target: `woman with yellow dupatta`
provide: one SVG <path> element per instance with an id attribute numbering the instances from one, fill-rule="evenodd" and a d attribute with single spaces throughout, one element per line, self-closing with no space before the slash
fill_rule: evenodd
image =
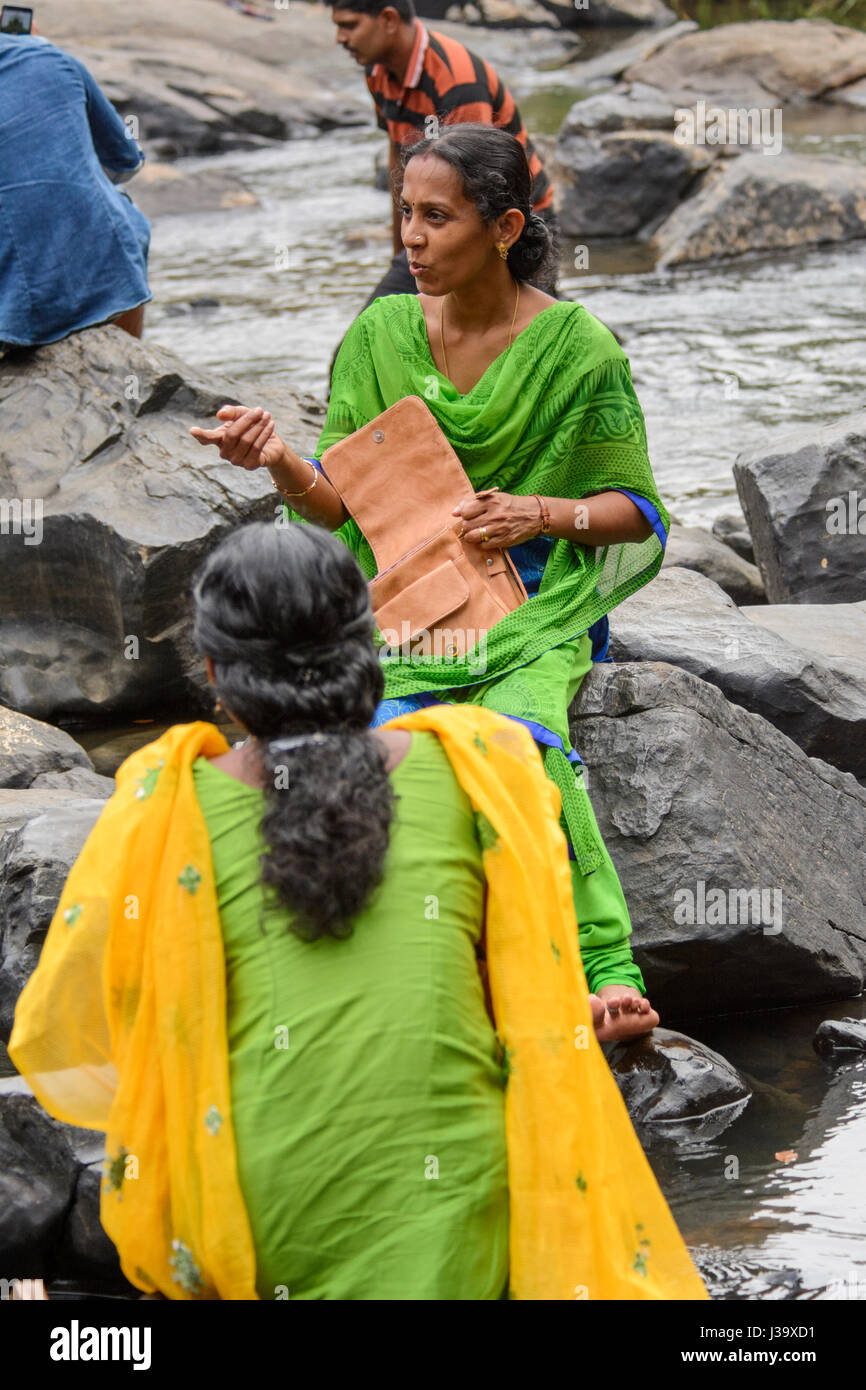
<path id="1" fill-rule="evenodd" d="M 68 878 L 36 971 L 19 1000 L 9 1053 L 46 1109 L 62 1120 L 107 1132 L 101 1218 L 133 1285 L 175 1299 L 688 1299 L 706 1297 L 597 1045 L 581 963 L 557 797 L 527 730 L 482 707 L 444 708 L 413 713 L 378 731 L 368 728 L 384 685 L 367 585 L 349 550 L 320 528 L 258 524 L 232 535 L 206 560 L 195 585 L 195 636 L 219 698 L 250 737 L 232 750 L 212 723 L 176 726 L 122 764 L 116 788 Z M 488 1002 L 479 959 L 487 953 Z"/>

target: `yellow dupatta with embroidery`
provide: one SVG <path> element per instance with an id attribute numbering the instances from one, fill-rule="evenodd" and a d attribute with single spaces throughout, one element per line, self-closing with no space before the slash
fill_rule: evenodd
<path id="1" fill-rule="evenodd" d="M 216 727 L 200 722 L 173 728 L 122 764 L 116 787 L 69 875 L 37 967 L 18 1003 L 9 1054 L 47 1110 L 65 1122 L 106 1131 L 107 1160 L 100 1215 L 131 1283 L 171 1298 L 255 1299 L 255 1253 L 237 1171 L 230 1101 L 224 958 L 207 829 L 195 795 L 192 763 L 228 751 Z M 565 843 L 558 823 L 559 799 L 527 730 L 490 711 L 474 706 L 429 709 L 395 720 L 387 727 L 436 731 L 485 831 L 487 957 L 494 1013 L 510 1068 L 505 1099 L 510 1199 L 511 1296 L 520 1299 L 701 1299 L 707 1296 L 645 1158 L 593 1032 L 578 945 Z"/>

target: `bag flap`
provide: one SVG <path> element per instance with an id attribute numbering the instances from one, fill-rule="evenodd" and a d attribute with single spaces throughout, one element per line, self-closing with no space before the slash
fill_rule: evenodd
<path id="1" fill-rule="evenodd" d="M 373 597 L 376 621 L 385 644 L 392 648 L 399 648 L 423 631 L 432 632 L 442 620 L 464 604 L 469 596 L 469 587 L 450 559 L 423 574 L 379 607 Z"/>

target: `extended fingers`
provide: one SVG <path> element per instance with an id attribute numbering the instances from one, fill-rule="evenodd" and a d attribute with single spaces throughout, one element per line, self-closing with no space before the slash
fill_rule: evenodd
<path id="1" fill-rule="evenodd" d="M 205 430 L 198 427 L 191 427 L 189 432 L 201 445 L 214 444 L 220 444 L 224 436 L 224 430 L 221 428 L 213 430 Z"/>

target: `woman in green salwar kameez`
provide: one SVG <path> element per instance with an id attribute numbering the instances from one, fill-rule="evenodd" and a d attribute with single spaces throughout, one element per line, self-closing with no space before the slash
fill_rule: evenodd
<path id="1" fill-rule="evenodd" d="M 394 653 L 384 648 L 385 696 L 373 724 L 433 703 L 478 703 L 526 724 L 541 749 L 547 774 L 560 790 L 584 967 L 590 990 L 601 997 L 607 1011 L 600 1037 L 644 1033 L 657 1022 L 629 947 L 630 923 L 619 879 L 597 829 L 577 751 L 571 745 L 567 711 L 592 661 L 606 654 L 607 612 L 658 573 L 670 522 L 652 479 L 642 413 L 633 389 L 627 357 L 610 331 L 579 304 L 555 301 L 530 284 L 549 251 L 548 231 L 530 210 L 528 170 L 519 142 L 496 128 L 461 125 L 407 151 L 402 199 L 403 238 L 420 293 L 377 299 L 350 327 L 335 364 L 330 405 L 317 452 L 321 453 L 409 394 L 423 398 L 467 472 L 476 495 L 455 507 L 455 526 L 484 548 L 509 548 L 530 599 L 491 628 L 484 642 L 460 659 L 442 658 L 420 644 Z M 329 527 L 352 550 L 369 580 L 377 573 L 372 550 L 316 461 L 302 459 L 280 440 L 266 411 L 224 406 L 219 430 L 192 432 L 240 467 L 266 467 L 297 518 Z M 394 506 L 412 505 L 395 477 Z"/>

